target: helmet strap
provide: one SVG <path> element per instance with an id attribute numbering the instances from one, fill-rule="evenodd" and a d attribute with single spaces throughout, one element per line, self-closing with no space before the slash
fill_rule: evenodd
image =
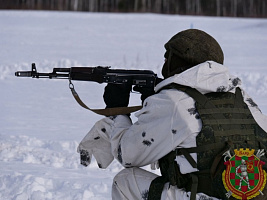
<path id="1" fill-rule="evenodd" d="M 171 75 L 171 60 L 173 53 L 172 49 L 170 49 L 170 50 L 167 62 L 169 63 L 167 63 L 168 77 L 172 76 Z"/>

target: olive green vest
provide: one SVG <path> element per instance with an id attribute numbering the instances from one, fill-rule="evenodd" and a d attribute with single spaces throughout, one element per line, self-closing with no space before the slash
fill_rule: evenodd
<path id="1" fill-rule="evenodd" d="M 171 185 L 186 189 L 186 191 L 191 191 L 191 200 L 195 199 L 197 193 L 201 192 L 210 196 L 216 197 L 220 199 L 228 199 L 225 195 L 226 191 L 222 182 L 222 173 L 225 168 L 223 158 L 223 154 L 229 150 L 234 154 L 234 149 L 243 148 L 248 148 L 257 150 L 263 148 L 266 152 L 267 140 L 267 134 L 257 123 L 254 119 L 247 105 L 244 101 L 240 88 L 236 88 L 236 93 L 224 92 L 215 92 L 204 95 L 195 89 L 173 83 L 161 89 L 177 89 L 186 93 L 196 101 L 196 108 L 202 123 L 202 128 L 196 139 L 197 147 L 177 149 L 171 152 L 159 160 L 160 168 L 162 175 L 151 182 L 149 193 L 149 200 L 155 200 L 160 199 L 164 184 L 170 182 Z M 198 172 L 187 174 L 181 174 L 178 165 L 174 159 L 178 155 L 183 155 L 193 167 L 198 169 Z M 197 153 L 197 164 L 190 154 L 190 153 Z M 261 160 L 267 162 L 265 155 Z"/>

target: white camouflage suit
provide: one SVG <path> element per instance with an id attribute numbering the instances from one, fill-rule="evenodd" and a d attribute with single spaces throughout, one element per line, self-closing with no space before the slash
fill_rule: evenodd
<path id="1" fill-rule="evenodd" d="M 112 190 L 112 199 L 143 200 L 147 199 L 148 191 L 151 182 L 157 175 L 142 169 L 140 167 L 155 163 L 161 158 L 177 147 L 182 147 L 187 148 L 196 146 L 196 136 L 200 132 L 202 124 L 198 118 L 196 110 L 194 105 L 195 101 L 184 92 L 173 89 L 167 89 L 149 97 L 144 101 L 143 108 L 135 114 L 139 121 L 133 124 L 128 116 L 122 115 L 104 118 L 96 123 L 79 145 L 78 152 L 83 149 L 88 151 L 90 156 L 94 156 L 101 167 L 106 168 L 112 161 L 114 157 L 126 168 L 117 174 L 114 179 Z M 168 78 L 164 80 L 155 87 L 155 92 L 159 91 L 162 87 L 172 83 L 177 83 L 195 88 L 202 93 L 229 91 L 234 93 L 236 87 L 241 87 L 241 83 L 240 79 L 229 74 L 227 67 L 212 61 L 208 61 Z M 190 200 L 190 193 L 166 183 L 160 199 L 167 200 Z M 245 101 L 259 125 L 266 131 L 267 129 L 267 117 L 262 114 L 257 106 L 247 94 L 242 90 Z M 183 156 L 178 156 L 176 160 L 183 174 L 195 171 Z M 197 195 L 196 200 L 216 200 L 216 198 L 209 197 L 202 193 Z M 191 155 L 196 161 L 196 153 Z"/>

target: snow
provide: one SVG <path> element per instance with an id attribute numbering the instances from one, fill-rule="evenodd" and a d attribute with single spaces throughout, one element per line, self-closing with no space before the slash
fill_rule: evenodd
<path id="1" fill-rule="evenodd" d="M 14 72 L 20 70 L 30 70 L 32 61 L 36 63 L 37 70 L 41 72 L 49 72 L 55 67 L 90 66 L 112 66 L 112 68 L 139 69 L 147 69 L 152 70 L 160 76 L 161 67 L 163 63 L 164 45 L 172 35 L 182 30 L 193 27 L 204 30 L 216 38 L 223 48 L 225 55 L 225 65 L 229 67 L 230 71 L 241 78 L 245 88 L 259 106 L 263 113 L 267 114 L 267 73 L 265 68 L 267 61 L 267 19 L 202 17 L 149 14 L 117 14 L 74 12 L 23 11 L 1 11 L 0 12 L 0 89 L 1 93 L 0 104 L 0 200 L 47 200 L 51 199 L 78 200 L 92 199 L 97 200 L 111 199 L 111 192 L 112 178 L 123 168 L 115 161 L 105 170 L 99 169 L 95 160 L 87 169 L 79 164 L 79 155 L 76 151 L 77 146 L 95 122 L 103 117 L 79 107 L 73 98 L 69 90 L 67 80 L 39 80 L 28 78 L 19 78 L 14 76 Z M 104 84 L 99 84 L 90 82 L 74 82 L 75 87 L 81 98 L 91 108 L 104 108 L 102 97 Z M 139 95 L 131 94 L 131 105 L 140 105 Z"/>

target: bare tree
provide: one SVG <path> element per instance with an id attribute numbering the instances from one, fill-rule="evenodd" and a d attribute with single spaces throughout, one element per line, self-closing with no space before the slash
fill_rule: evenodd
<path id="1" fill-rule="evenodd" d="M 262 16 L 261 14 L 262 17 L 266 16 L 266 5 L 265 1 L 262 1 Z"/>
<path id="2" fill-rule="evenodd" d="M 216 16 L 220 16 L 221 15 L 221 11 L 220 8 L 221 10 L 220 0 L 216 0 Z"/>
<path id="3" fill-rule="evenodd" d="M 201 7 L 200 0 L 196 0 L 196 14 L 199 15 L 201 14 Z"/>
<path id="4" fill-rule="evenodd" d="M 231 5 L 231 15 L 235 17 L 237 16 L 237 0 L 233 0 L 233 3 Z"/>
<path id="5" fill-rule="evenodd" d="M 179 14 L 202 15 L 227 16 L 240 17 L 267 17 L 267 12 L 266 8 L 267 0 L 197 0 L 11 0 L 0 0 L 0 9 L 35 9 L 42 10 L 40 9 L 51 10 L 71 10 L 75 11 L 106 12 L 145 12 L 164 13 Z"/>

